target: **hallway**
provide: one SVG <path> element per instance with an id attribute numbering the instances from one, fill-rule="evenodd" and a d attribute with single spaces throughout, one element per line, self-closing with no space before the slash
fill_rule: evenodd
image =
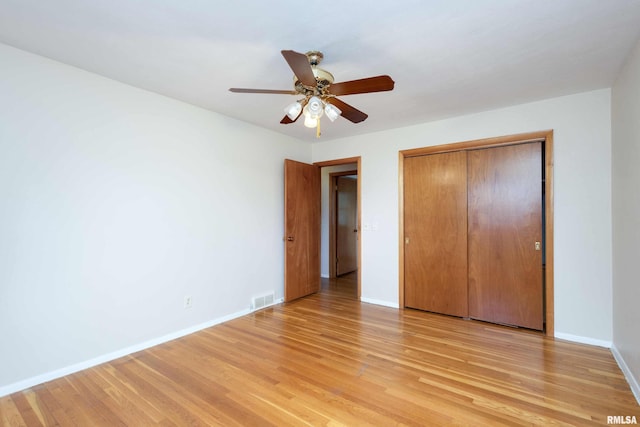
<path id="1" fill-rule="evenodd" d="M 357 270 L 332 279 L 326 278 L 321 278 L 321 286 L 320 293 L 325 294 L 329 294 L 335 297 L 342 297 L 357 300 L 357 274 Z"/>

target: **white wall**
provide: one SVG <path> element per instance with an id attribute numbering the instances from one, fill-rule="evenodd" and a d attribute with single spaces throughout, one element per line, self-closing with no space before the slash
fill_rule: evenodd
<path id="1" fill-rule="evenodd" d="M 0 395 L 28 386 L 52 373 L 62 374 L 88 363 L 199 325 L 247 312 L 252 296 L 275 289 L 277 298 L 283 297 L 283 158 L 311 161 L 310 145 L 203 110 L 0 44 Z M 191 294 L 194 307 L 185 311 L 182 298 Z"/>
<path id="2" fill-rule="evenodd" d="M 613 216 L 613 350 L 626 373 L 637 399 L 640 403 L 640 315 L 640 252 L 638 245 L 640 238 L 640 45 L 639 41 L 618 78 L 612 90 L 612 124 Z"/>
<path id="3" fill-rule="evenodd" d="M 550 129 L 554 129 L 555 261 L 555 326 L 556 336 L 609 346 L 612 338 L 611 183 L 611 149 L 610 90 L 605 89 L 492 111 L 357 137 L 313 144 L 313 162 L 361 155 L 362 251 L 362 299 L 398 306 L 398 150 Z M 373 227 L 366 228 L 366 224 L 378 224 L 377 230 Z"/>

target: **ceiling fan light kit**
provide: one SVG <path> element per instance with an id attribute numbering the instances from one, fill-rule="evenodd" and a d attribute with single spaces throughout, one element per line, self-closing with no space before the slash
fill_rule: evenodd
<path id="1" fill-rule="evenodd" d="M 320 137 L 320 119 L 324 114 L 332 122 L 341 116 L 353 123 L 365 121 L 368 115 L 335 97 L 337 96 L 385 91 L 391 91 L 394 87 L 394 82 L 388 75 L 384 75 L 337 83 L 334 84 L 334 78 L 332 74 L 318 66 L 324 56 L 321 52 L 311 51 L 304 54 L 289 50 L 280 51 L 294 73 L 293 83 L 294 90 L 247 89 L 243 88 L 230 88 L 230 92 L 243 93 L 258 93 L 302 95 L 304 98 L 288 105 L 284 110 L 286 114 L 280 123 L 285 124 L 294 123 L 300 116 L 304 115 L 304 126 L 311 128 L 317 128 L 316 137 Z"/>

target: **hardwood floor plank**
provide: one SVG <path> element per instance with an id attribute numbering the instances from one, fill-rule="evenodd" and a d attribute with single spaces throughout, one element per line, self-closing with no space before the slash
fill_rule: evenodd
<path id="1" fill-rule="evenodd" d="M 140 405 L 139 399 L 130 400 L 131 395 L 129 387 L 122 383 L 116 383 L 115 388 L 113 383 L 106 380 L 106 364 L 95 369 L 87 371 L 87 375 L 79 378 L 87 388 L 100 397 L 101 405 L 104 405 L 104 410 L 117 415 L 121 422 L 127 426 L 134 425 L 154 425 L 165 417 L 152 418 L 146 411 L 147 405 Z"/>
<path id="2" fill-rule="evenodd" d="M 32 392 L 24 392 L 22 393 L 17 393 L 12 396 L 13 404 L 14 402 L 16 408 L 20 413 L 25 425 L 36 426 L 44 426 L 46 422 L 42 412 L 35 401 L 32 404 L 33 397 L 36 395 Z M 54 423 L 50 418 L 48 423 Z"/>
<path id="3" fill-rule="evenodd" d="M 73 383 L 73 376 L 60 379 L 54 382 L 54 386 L 50 389 L 52 397 L 56 404 L 57 408 L 54 412 L 54 416 L 61 425 L 78 426 L 87 425 L 91 423 L 101 423 L 105 425 L 100 414 L 96 413 L 91 406 L 84 401 L 77 391 Z"/>
<path id="4" fill-rule="evenodd" d="M 75 425 L 66 414 L 64 410 L 55 399 L 51 391 L 54 387 L 55 380 L 48 383 L 42 384 L 30 389 L 25 390 L 18 393 L 28 393 L 33 392 L 37 397 L 37 401 L 40 409 L 43 414 L 47 414 L 46 422 L 46 426 L 58 425 L 63 426 L 70 426 Z"/>
<path id="5" fill-rule="evenodd" d="M 239 426 L 464 425 L 606 425 L 608 415 L 630 415 L 640 419 L 640 408 L 609 350 L 550 338 L 540 333 L 412 310 L 399 310 L 354 301 L 355 280 L 324 281 L 321 293 L 286 304 L 280 304 L 199 332 L 0 399 L 0 426 L 135 426 L 158 425 L 166 426 L 201 425 Z"/>
<path id="6" fill-rule="evenodd" d="M 184 389 L 179 383 L 172 382 L 158 372 L 133 358 L 130 362 L 119 368 L 134 387 L 154 406 L 161 409 L 167 420 L 179 425 L 187 424 L 196 426 L 205 425 L 241 425 L 229 418 L 219 408 L 224 406 L 224 401 L 213 402 L 208 404 L 202 401 L 192 401 L 182 393 Z"/>
<path id="7" fill-rule="evenodd" d="M 11 426 L 18 426 L 25 425 L 25 421 L 21 412 L 15 404 L 13 398 L 9 397 L 0 398 L 0 420 L 2 423 L 2 425 Z"/>

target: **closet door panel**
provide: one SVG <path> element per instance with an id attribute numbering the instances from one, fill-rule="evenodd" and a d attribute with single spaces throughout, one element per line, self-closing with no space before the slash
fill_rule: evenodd
<path id="1" fill-rule="evenodd" d="M 468 151 L 468 196 L 469 316 L 476 319 L 543 330 L 542 238 L 542 148 L 540 142 L 478 150 Z"/>
<path id="2" fill-rule="evenodd" d="M 456 152 L 405 158 L 404 164 L 405 296 L 405 306 L 430 311 L 462 317 L 468 317 L 467 250 L 467 176 L 466 152 Z"/>

